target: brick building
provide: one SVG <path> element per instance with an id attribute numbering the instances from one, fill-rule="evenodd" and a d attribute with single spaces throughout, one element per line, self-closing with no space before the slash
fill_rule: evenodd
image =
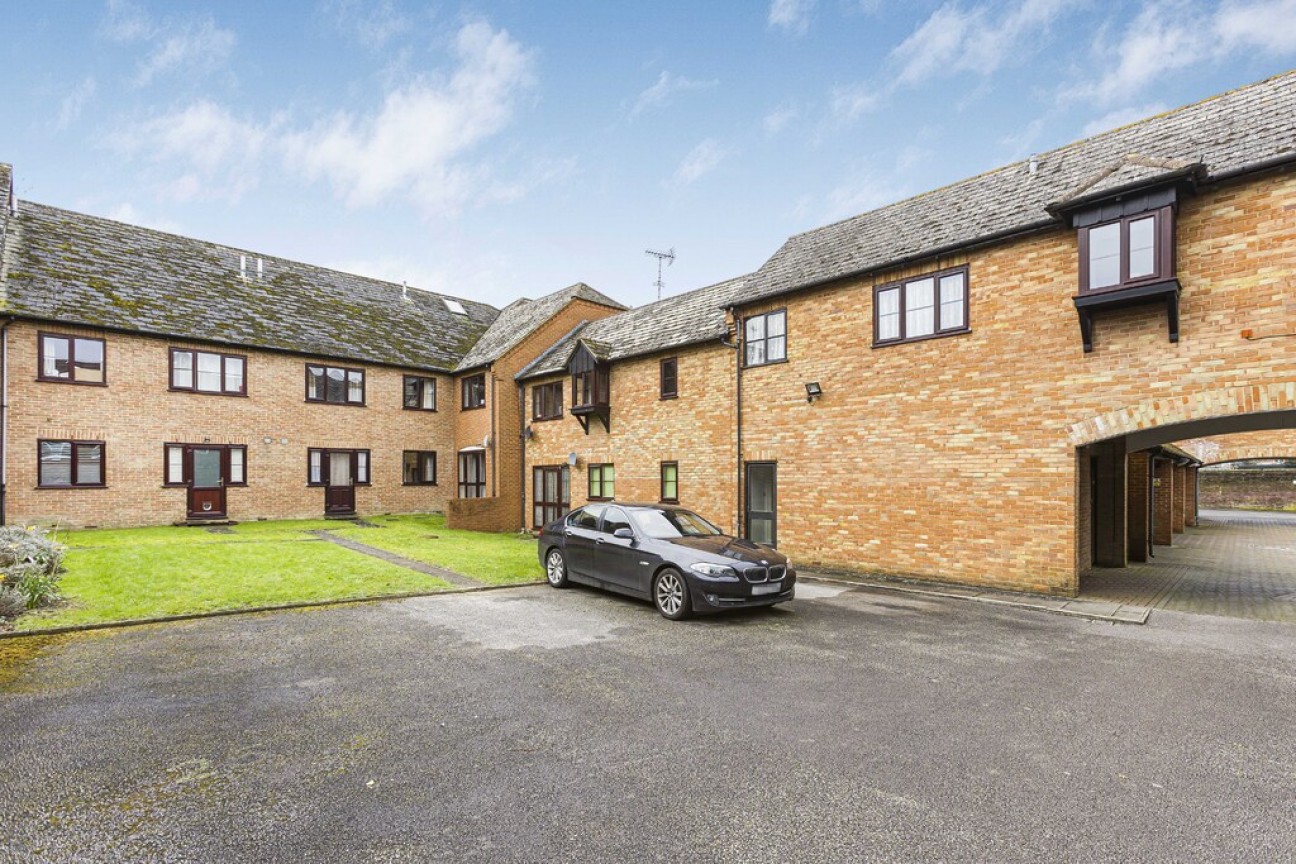
<path id="1" fill-rule="evenodd" d="M 351 481 L 355 511 L 446 509 L 453 523 L 492 528 L 531 527 L 591 498 L 680 501 L 732 532 L 778 545 L 801 563 L 1070 595 L 1091 565 L 1122 566 L 1193 522 L 1199 454 L 1174 442 L 1296 428 L 1296 118 L 1296 73 L 1287 73 L 791 238 L 755 273 L 628 311 L 583 284 L 502 310 L 282 261 L 23 203 L 4 210 L 3 282 L 9 415 L 3 425 L 6 502 L 11 518 L 123 524 L 198 516 L 197 461 L 247 482 L 223 492 L 230 517 L 316 515 L 340 492 L 318 477 Z M 214 380 L 211 353 L 245 355 L 243 393 L 222 396 L 173 385 L 188 363 Z M 401 400 L 422 398 L 433 387 L 438 410 L 406 410 Z M 434 452 L 437 486 L 402 483 L 426 469 Z M 322 367 L 321 392 L 340 396 L 314 405 L 311 369 Z M 351 372 L 361 371 L 360 402 L 350 402 Z M 81 470 L 98 484 L 61 483 Z"/>

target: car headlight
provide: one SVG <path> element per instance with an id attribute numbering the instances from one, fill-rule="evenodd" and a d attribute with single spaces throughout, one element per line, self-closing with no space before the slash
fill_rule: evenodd
<path id="1" fill-rule="evenodd" d="M 738 581 L 738 576 L 735 570 L 728 566 L 717 564 L 699 562 L 690 565 L 690 569 L 695 572 L 712 578 L 733 581 Z"/>
<path id="2" fill-rule="evenodd" d="M 791 558 L 785 558 L 785 566 L 788 571 L 791 571 L 795 569 Z"/>

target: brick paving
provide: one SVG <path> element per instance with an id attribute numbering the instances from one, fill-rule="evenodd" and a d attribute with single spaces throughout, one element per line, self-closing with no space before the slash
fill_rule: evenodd
<path id="1" fill-rule="evenodd" d="M 1154 562 L 1132 564 L 1126 568 L 1094 568 L 1082 575 L 1080 599 L 1109 601 L 1160 609 L 1240 618 L 1296 623 L 1296 514 L 1241 511 L 1201 510 L 1198 526 L 1175 536 L 1173 547 L 1156 546 Z"/>

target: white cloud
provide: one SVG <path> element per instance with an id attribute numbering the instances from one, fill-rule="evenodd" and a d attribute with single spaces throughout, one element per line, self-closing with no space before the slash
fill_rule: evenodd
<path id="1" fill-rule="evenodd" d="M 632 118 L 649 108 L 659 107 L 668 104 L 676 93 L 712 88 L 718 84 L 718 80 L 703 81 L 690 79 L 683 76 L 676 75 L 664 70 L 654 84 L 640 93 L 630 113 Z"/>
<path id="2" fill-rule="evenodd" d="M 681 162 L 674 175 L 674 182 L 679 185 L 686 185 L 691 184 L 717 167 L 727 154 L 724 148 L 715 140 L 709 138 L 696 145 Z"/>
<path id="3" fill-rule="evenodd" d="M 1108 113 L 1091 121 L 1083 127 L 1082 136 L 1088 137 L 1135 122 L 1167 110 L 1167 106 L 1163 103 L 1157 102 L 1138 107 L 1132 106 L 1115 110 Z"/>
<path id="4" fill-rule="evenodd" d="M 856 172 L 828 193 L 823 220 L 830 222 L 853 216 L 899 200 L 905 195 L 904 188 L 896 183 L 893 176 L 880 174 L 870 169 Z"/>
<path id="5" fill-rule="evenodd" d="M 1053 22 L 1075 5 L 1062 0 L 1024 0 L 1009 7 L 979 5 L 966 9 L 954 1 L 939 8 L 891 53 L 891 61 L 899 67 L 896 82 L 901 85 L 916 85 L 933 78 L 960 72 L 974 72 L 983 75 L 991 75 L 1007 62 L 1028 52 L 1032 44 L 1038 44 Z"/>
<path id="6" fill-rule="evenodd" d="M 139 211 L 132 203 L 127 201 L 119 203 L 108 210 L 106 218 L 130 224 L 170 233 L 182 233 L 180 226 L 176 223 L 163 219 L 154 218 Z"/>
<path id="7" fill-rule="evenodd" d="M 341 32 L 354 37 L 364 46 L 377 50 L 382 48 L 393 38 L 410 30 L 410 21 L 395 9 L 391 1 L 367 2 L 363 0 L 325 0 L 321 7 L 321 13 Z"/>
<path id="8" fill-rule="evenodd" d="M 765 115 L 762 121 L 762 127 L 766 134 L 774 135 L 779 133 L 798 117 L 799 113 L 795 105 L 786 104 L 776 108 Z"/>
<path id="9" fill-rule="evenodd" d="M 1228 2 L 1223 4 L 1215 15 L 1215 30 L 1226 50 L 1244 49 L 1254 47 L 1272 54 L 1282 54 L 1296 51 L 1296 0 L 1268 0 L 1268 2 Z"/>
<path id="10" fill-rule="evenodd" d="M 147 13 L 143 8 L 129 0 L 108 0 L 107 13 L 101 27 L 102 34 L 112 41 L 131 42 L 148 38 L 154 33 L 154 27 Z"/>
<path id="11" fill-rule="evenodd" d="M 370 205 L 393 195 L 408 196 L 429 213 L 453 211 L 476 194 L 515 194 L 490 179 L 488 171 L 464 158 L 473 149 L 509 124 L 518 95 L 532 84 L 533 57 L 505 32 L 492 30 L 486 23 L 464 25 L 456 39 L 458 66 L 449 80 L 433 81 L 421 78 L 387 95 L 379 112 L 364 118 L 342 113 L 306 131 L 286 136 L 283 142 L 289 165 L 312 180 L 327 178 L 350 205 Z"/>
<path id="12" fill-rule="evenodd" d="M 94 77 L 88 77 L 81 82 L 61 100 L 56 126 L 57 130 L 65 130 L 79 118 L 85 106 L 94 95 L 97 89 L 97 83 Z"/>
<path id="13" fill-rule="evenodd" d="M 811 14 L 815 5 L 815 0 L 772 0 L 768 13 L 767 21 L 770 27 L 777 27 L 800 36 L 806 33 L 809 26 Z"/>
<path id="14" fill-rule="evenodd" d="M 237 41 L 234 32 L 220 28 L 210 19 L 204 19 L 170 31 L 156 40 L 152 52 L 141 62 L 135 82 L 138 86 L 148 85 L 157 75 L 175 71 L 183 71 L 187 74 L 206 72 L 224 65 L 229 58 Z"/>
<path id="15" fill-rule="evenodd" d="M 858 83 L 853 85 L 834 88 L 830 98 L 830 110 L 835 120 L 848 122 L 855 120 L 861 115 L 874 110 L 880 103 L 881 95 L 875 86 L 867 83 Z"/>

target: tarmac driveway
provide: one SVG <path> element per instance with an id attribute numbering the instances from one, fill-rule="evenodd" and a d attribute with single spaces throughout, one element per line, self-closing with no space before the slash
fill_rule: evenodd
<path id="1" fill-rule="evenodd" d="M 947 861 L 1292 861 L 1296 848 L 1291 802 L 1296 792 L 1296 628 L 1282 624 L 1160 613 L 1145 627 L 1111 625 L 963 602 L 806 584 L 789 607 L 674 625 L 643 604 L 589 591 L 535 587 L 299 612 L 234 617 L 0 646 L 0 723 L 5 744 L 0 860 L 107 861 Z"/>

